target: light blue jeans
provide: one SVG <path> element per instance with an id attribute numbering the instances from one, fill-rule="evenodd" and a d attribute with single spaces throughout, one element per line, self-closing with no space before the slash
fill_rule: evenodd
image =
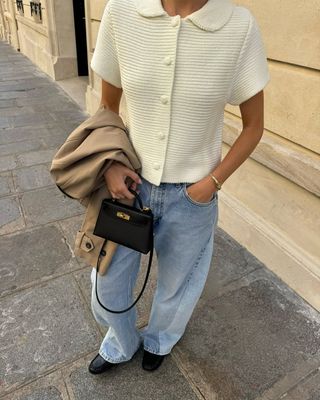
<path id="1" fill-rule="evenodd" d="M 141 345 L 151 353 L 162 355 L 168 354 L 184 333 L 188 322 L 203 290 L 210 267 L 214 246 L 214 234 L 218 219 L 218 193 L 216 192 L 211 200 L 205 203 L 194 201 L 185 190 L 191 183 L 161 183 L 158 187 L 141 176 L 142 182 L 137 188 L 144 206 L 150 206 L 154 215 L 154 246 L 158 263 L 158 278 L 149 319 L 148 325 L 139 331 L 136 326 L 137 315 L 136 306 L 123 314 L 114 314 L 103 309 L 96 300 L 95 287 L 96 269 L 92 268 L 91 279 L 92 286 L 91 305 L 93 314 L 97 322 L 109 328 L 100 346 L 99 353 L 106 361 L 117 363 L 130 360 Z M 116 310 L 124 309 L 133 303 L 133 289 L 137 279 L 142 253 L 119 244 L 105 275 L 98 277 L 98 288 L 99 298 L 106 307 Z M 134 206 L 139 207 L 136 199 Z"/>

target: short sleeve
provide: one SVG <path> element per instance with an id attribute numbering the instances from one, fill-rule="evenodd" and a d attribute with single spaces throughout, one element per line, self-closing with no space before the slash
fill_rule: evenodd
<path id="1" fill-rule="evenodd" d="M 239 57 L 229 96 L 228 103 L 235 105 L 239 105 L 253 96 L 263 89 L 270 80 L 267 58 L 260 30 L 256 20 L 252 14 L 251 19 L 245 41 L 242 47 Z"/>
<path id="2" fill-rule="evenodd" d="M 111 2 L 108 2 L 104 10 L 101 21 L 97 37 L 95 48 L 91 62 L 90 67 L 104 80 L 119 88 L 122 88 L 120 70 L 118 59 L 117 51 L 109 6 Z"/>

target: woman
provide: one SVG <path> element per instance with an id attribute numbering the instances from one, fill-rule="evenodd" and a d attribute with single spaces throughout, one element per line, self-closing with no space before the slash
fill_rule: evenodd
<path id="1" fill-rule="evenodd" d="M 109 0 L 104 11 L 91 64 L 92 69 L 102 78 L 102 102 L 118 114 L 121 95 L 125 96 L 127 109 L 125 115 L 130 138 L 142 165 L 141 176 L 116 161 L 106 172 L 105 179 L 111 195 L 116 199 L 133 198 L 126 184 L 127 176 L 133 178 L 132 188 L 138 190 L 144 204 L 152 208 L 155 217 L 154 238 L 158 262 L 158 279 L 148 325 L 140 331 L 136 327 L 136 308 L 122 314 L 109 314 L 96 302 L 94 285 L 96 269 L 92 269 L 92 310 L 97 321 L 109 327 L 98 354 L 89 364 L 90 373 L 100 373 L 119 363 L 129 361 L 142 343 L 144 348 L 142 367 L 149 371 L 155 370 L 182 336 L 206 282 L 214 247 L 214 234 L 218 219 L 218 191 L 222 183 L 249 157 L 263 134 L 263 89 L 270 79 L 265 51 L 257 22 L 249 10 L 233 4 L 228 0 Z M 115 309 L 127 308 L 133 300 L 132 293 L 139 269 L 141 253 L 119 245 L 106 275 L 99 277 L 98 290 L 106 306 Z M 221 154 L 224 108 L 227 103 L 240 106 L 244 129 L 222 161 Z"/>

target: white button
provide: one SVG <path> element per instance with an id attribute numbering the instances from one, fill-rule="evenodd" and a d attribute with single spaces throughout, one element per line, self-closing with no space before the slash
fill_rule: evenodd
<path id="1" fill-rule="evenodd" d="M 160 164 L 155 162 L 153 165 L 153 167 L 154 169 L 159 170 L 160 166 Z"/>
<path id="2" fill-rule="evenodd" d="M 167 104 L 169 100 L 168 96 L 164 95 L 162 95 L 160 99 L 161 99 L 162 104 Z"/>
<path id="3" fill-rule="evenodd" d="M 171 23 L 172 26 L 175 27 L 179 25 L 179 21 L 180 17 L 178 14 L 177 16 L 173 17 Z"/>
<path id="4" fill-rule="evenodd" d="M 166 135 L 162 132 L 160 132 L 162 131 L 158 132 L 158 135 L 159 139 L 164 139 Z"/>
<path id="5" fill-rule="evenodd" d="M 164 61 L 165 64 L 168 65 L 172 64 L 172 58 L 170 56 L 166 56 L 163 61 Z"/>

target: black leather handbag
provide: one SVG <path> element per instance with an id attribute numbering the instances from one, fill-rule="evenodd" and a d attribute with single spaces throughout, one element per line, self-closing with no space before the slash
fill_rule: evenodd
<path id="1" fill-rule="evenodd" d="M 94 230 L 93 234 L 105 239 L 103 248 L 107 240 L 109 240 L 146 254 L 150 252 L 149 261 L 145 279 L 142 289 L 137 298 L 131 306 L 123 310 L 112 310 L 104 306 L 99 299 L 97 288 L 97 280 L 101 256 L 101 252 L 98 258 L 96 269 L 96 295 L 98 303 L 106 310 L 113 313 L 122 313 L 131 309 L 138 301 L 144 292 L 150 272 L 152 262 L 154 242 L 153 237 L 153 214 L 151 208 L 143 206 L 140 196 L 134 189 L 128 188 L 129 191 L 135 195 L 138 201 L 140 209 L 134 206 L 127 205 L 120 202 L 115 199 L 103 199 Z"/>

